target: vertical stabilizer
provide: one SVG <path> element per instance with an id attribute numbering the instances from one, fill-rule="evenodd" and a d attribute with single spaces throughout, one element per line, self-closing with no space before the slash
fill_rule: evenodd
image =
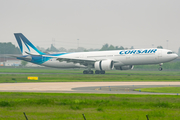
<path id="1" fill-rule="evenodd" d="M 42 52 L 37 49 L 22 33 L 14 33 L 16 39 L 18 43 L 20 50 L 23 55 L 27 55 L 27 53 L 38 55 L 41 55 L 46 54 Z"/>

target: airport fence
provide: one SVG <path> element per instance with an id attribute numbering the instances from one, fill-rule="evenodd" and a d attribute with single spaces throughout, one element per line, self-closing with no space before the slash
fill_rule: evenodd
<path id="1" fill-rule="evenodd" d="M 24 116 L 26 119 L 27 120 L 28 120 L 28 118 L 25 112 L 23 112 Z M 85 114 L 82 114 L 82 115 L 84 119 L 85 120 L 86 120 Z M 149 118 L 147 114 L 146 116 L 147 120 L 149 120 Z"/>

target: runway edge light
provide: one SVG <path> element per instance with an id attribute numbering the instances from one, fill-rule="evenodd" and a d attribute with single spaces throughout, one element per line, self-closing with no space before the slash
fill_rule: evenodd
<path id="1" fill-rule="evenodd" d="M 27 77 L 28 80 L 38 80 L 38 77 L 29 77 L 31 76 Z"/>

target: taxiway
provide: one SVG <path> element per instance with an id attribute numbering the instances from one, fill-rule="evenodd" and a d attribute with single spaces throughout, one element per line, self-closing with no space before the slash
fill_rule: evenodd
<path id="1" fill-rule="evenodd" d="M 159 87 L 174 86 L 178 87 L 180 86 L 180 82 L 44 82 L 42 83 L 1 83 L 0 86 L 0 91 L 3 92 L 41 92 L 68 93 L 95 93 L 114 94 L 173 94 L 171 95 L 176 94 L 178 93 L 152 93 L 135 91 L 133 90 L 137 88 L 152 87 Z"/>

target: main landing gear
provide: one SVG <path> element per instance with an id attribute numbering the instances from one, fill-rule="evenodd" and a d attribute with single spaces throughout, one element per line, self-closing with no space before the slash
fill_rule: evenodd
<path id="1" fill-rule="evenodd" d="M 85 70 L 84 69 L 83 74 L 94 74 L 93 70 Z M 97 70 L 96 69 L 95 74 L 105 74 L 105 71 L 101 70 L 103 71 Z"/>
<path id="2" fill-rule="evenodd" d="M 84 69 L 83 74 L 93 74 L 94 73 L 93 70 L 85 70 Z"/>
<path id="3" fill-rule="evenodd" d="M 94 72 L 97 74 L 105 74 L 105 71 L 101 70 L 103 71 L 97 70 Z"/>

